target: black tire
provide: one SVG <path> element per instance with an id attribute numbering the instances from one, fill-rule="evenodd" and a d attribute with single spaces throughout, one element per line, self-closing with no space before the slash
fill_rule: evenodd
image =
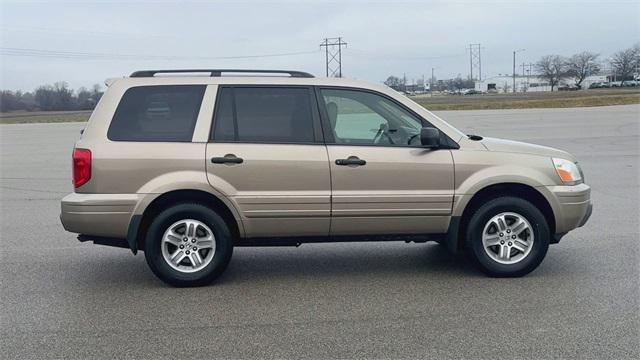
<path id="1" fill-rule="evenodd" d="M 208 285 L 224 272 L 231 258 L 233 250 L 233 238 L 225 221 L 213 210 L 203 205 L 194 203 L 184 203 L 167 208 L 155 217 L 149 227 L 145 239 L 145 258 L 153 273 L 165 283 L 178 287 L 187 287 Z M 164 259 L 161 247 L 163 235 L 169 226 L 183 219 L 192 219 L 200 221 L 208 226 L 215 237 L 215 250 L 213 258 L 207 266 L 195 272 L 185 273 L 172 268 Z"/>
<path id="2" fill-rule="evenodd" d="M 536 269 L 546 255 L 549 245 L 551 236 L 548 223 L 539 209 L 531 203 L 521 198 L 506 196 L 491 200 L 479 207 L 470 218 L 468 223 L 465 242 L 467 253 L 480 270 L 490 276 L 497 277 L 521 277 Z M 528 255 L 515 264 L 504 264 L 494 260 L 486 252 L 482 243 L 482 235 L 485 226 L 491 218 L 503 212 L 514 212 L 524 217 L 531 225 L 534 237 L 532 248 Z"/>

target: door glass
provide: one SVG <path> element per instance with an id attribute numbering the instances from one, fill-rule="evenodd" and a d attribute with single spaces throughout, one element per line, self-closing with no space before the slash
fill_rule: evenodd
<path id="1" fill-rule="evenodd" d="M 214 121 L 213 141 L 225 141 L 271 143 L 309 143 L 314 141 L 313 121 L 311 106 L 311 94 L 308 88 L 268 87 L 239 87 L 235 88 L 223 88 L 219 94 L 220 98 Z"/>
<path id="2" fill-rule="evenodd" d="M 325 104 L 330 124 L 336 143 L 341 144 L 353 144 L 391 146 L 398 146 L 419 145 L 419 134 L 422 127 L 421 120 L 391 101 L 382 96 L 373 93 L 353 90 L 323 89 L 321 91 Z"/>

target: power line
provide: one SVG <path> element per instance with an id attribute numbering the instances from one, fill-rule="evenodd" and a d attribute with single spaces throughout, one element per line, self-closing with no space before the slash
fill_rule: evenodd
<path id="1" fill-rule="evenodd" d="M 409 61 L 418 60 L 433 60 L 449 58 L 453 58 L 465 56 L 465 53 L 452 54 L 448 55 L 430 56 L 403 56 L 384 54 L 380 54 L 373 51 L 363 50 L 359 49 L 349 48 L 349 53 L 353 52 L 353 56 L 359 56 L 358 52 L 363 56 L 376 56 L 377 59 L 382 58 L 386 58 L 398 60 L 405 60 Z"/>
<path id="2" fill-rule="evenodd" d="M 165 34 L 147 34 L 124 32 L 110 32 L 91 30 L 76 28 L 65 28 L 45 27 L 23 26 L 0 26 L 0 31 L 5 32 L 39 32 L 50 33 L 77 34 L 103 36 L 109 36 L 133 38 L 162 38 L 166 39 L 167 37 L 178 38 L 177 36 Z"/>
<path id="3" fill-rule="evenodd" d="M 306 51 L 279 53 L 247 55 L 221 56 L 176 56 L 154 55 L 129 54 L 100 53 L 65 51 L 58 51 L 41 49 L 23 48 L 0 47 L 0 55 L 7 56 L 18 56 L 29 57 L 52 58 L 75 59 L 105 60 L 120 59 L 142 60 L 213 60 L 236 59 L 261 58 L 291 56 L 310 54 L 317 54 L 318 50 L 310 51 Z"/>
<path id="4" fill-rule="evenodd" d="M 341 36 L 336 38 L 325 38 L 323 43 L 320 44 L 320 46 L 325 48 L 326 76 L 329 77 L 331 72 L 331 77 L 342 77 L 342 46 L 346 47 L 347 43 L 342 41 Z"/>

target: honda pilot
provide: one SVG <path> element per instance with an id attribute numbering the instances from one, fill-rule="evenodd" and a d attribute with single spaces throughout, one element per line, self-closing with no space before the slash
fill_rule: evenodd
<path id="1" fill-rule="evenodd" d="M 465 134 L 408 98 L 383 85 L 338 78 L 318 78 L 297 70 L 141 70 L 126 78 L 112 80 L 75 145 L 72 158 L 74 192 L 61 200 L 61 221 L 67 231 L 79 234 L 78 240 L 128 248 L 135 254 L 142 250 L 150 268 L 160 279 L 173 286 L 196 286 L 210 283 L 226 269 L 235 246 L 297 246 L 305 243 L 363 241 L 436 242 L 454 253 L 462 253 L 488 276 L 517 277 L 532 272 L 543 260 L 549 247 L 573 229 L 584 225 L 591 213 L 590 191 L 576 158 L 565 151 L 519 142 Z"/>

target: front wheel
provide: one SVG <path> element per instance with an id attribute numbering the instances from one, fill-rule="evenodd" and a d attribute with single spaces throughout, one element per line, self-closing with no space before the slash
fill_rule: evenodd
<path id="1" fill-rule="evenodd" d="M 229 229 L 224 220 L 214 210 L 199 204 L 180 204 L 168 208 L 155 217 L 148 230 L 145 240 L 145 257 L 149 266 L 156 276 L 168 284 L 175 286 L 199 286 L 209 284 L 225 270 L 232 255 L 233 243 Z"/>
<path id="2" fill-rule="evenodd" d="M 525 275 L 534 270 L 543 260 L 547 252 L 550 241 L 550 234 L 549 227 L 545 218 L 538 208 L 526 200 L 514 197 L 500 197 L 487 202 L 475 211 L 467 226 L 466 245 L 469 254 L 479 268 L 490 276 L 501 277 L 517 277 Z"/>

